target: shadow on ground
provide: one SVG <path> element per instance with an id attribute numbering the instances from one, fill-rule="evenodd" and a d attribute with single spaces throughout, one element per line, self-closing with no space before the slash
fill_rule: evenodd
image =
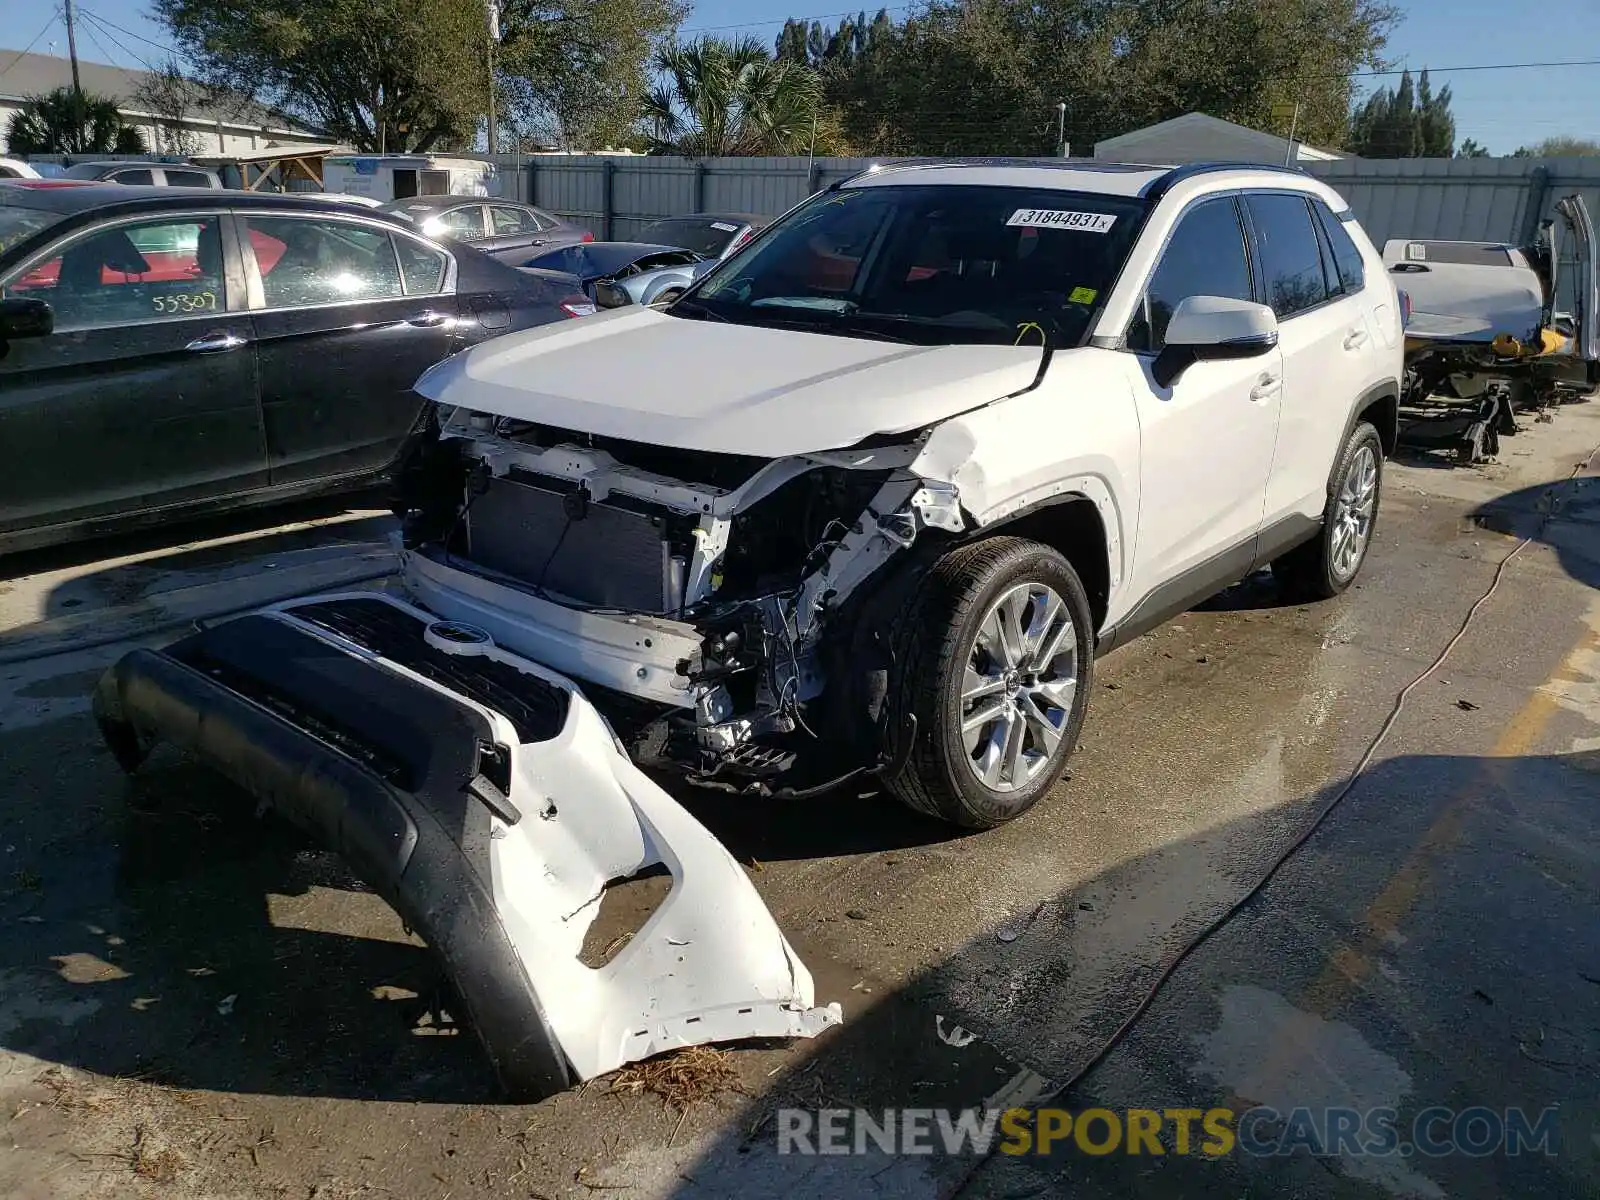
<path id="1" fill-rule="evenodd" d="M 1081 896 L 1126 895 L 1124 883 L 1149 880 L 1149 861 L 1126 862 L 1085 886 L 1052 898 L 1018 939 L 982 936 L 827 1036 L 767 1094 L 733 1115 L 666 1191 L 685 1200 L 763 1194 L 821 1198 L 841 1196 L 1109 1197 L 1372 1196 L 1539 1197 L 1580 1194 L 1600 1162 L 1589 1128 L 1600 1103 L 1600 1028 L 1600 901 L 1590 884 L 1600 841 L 1600 753 L 1516 758 L 1405 756 L 1379 763 L 1268 887 L 1177 972 L 1126 1042 L 1070 1092 L 1045 1102 L 1069 1107 L 1152 1108 L 1395 1108 L 1402 1132 L 1429 1106 L 1561 1109 L 1553 1155 L 1374 1159 L 1306 1149 L 1276 1158 L 1178 1156 L 1171 1124 L 1162 1129 L 1164 1156 L 1086 1155 L 1069 1141 L 1046 1158 L 777 1154 L 778 1107 L 894 1109 L 980 1106 L 1026 1068 L 1060 1083 L 1087 1066 L 1181 947 L 1248 887 L 1288 840 L 1289 829 L 1272 826 L 1265 845 L 1253 820 L 1225 831 L 1236 851 L 1228 896 L 1214 895 L 1174 927 L 1146 930 L 1110 985 L 1084 986 L 1079 968 L 1137 912 L 1080 905 Z M 1205 895 L 1214 854 L 1186 842 L 1157 852 L 1163 871 Z M 596 1181 L 640 1186 L 662 1166 L 643 1153 Z M 965 1047 L 941 1043 L 934 1018 L 979 1036 Z M 1312 819 L 1333 791 L 1292 804 L 1297 823 Z"/>
<path id="2" fill-rule="evenodd" d="M 353 510 L 381 507 L 383 495 L 373 491 L 249 510 L 231 515 L 174 524 L 0 557 L 0 596 L 14 583 L 27 577 L 67 573 L 44 600 L 41 616 L 46 619 L 103 606 L 136 603 L 152 584 L 168 576 L 194 573 L 220 577 L 265 558 L 317 548 L 379 541 L 391 523 L 385 516 L 337 522 L 338 517 Z"/>

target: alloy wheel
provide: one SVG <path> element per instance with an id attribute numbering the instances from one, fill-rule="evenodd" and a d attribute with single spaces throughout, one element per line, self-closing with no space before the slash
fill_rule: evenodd
<path id="1" fill-rule="evenodd" d="M 964 668 L 961 697 L 961 729 L 970 767 L 980 783 L 994 792 L 1009 792 L 1027 786 L 1056 758 L 1078 686 L 1079 669 L 1076 630 L 1067 605 L 1055 591 L 1042 583 L 1020 583 L 1007 590 L 991 605 L 980 624 Z"/>

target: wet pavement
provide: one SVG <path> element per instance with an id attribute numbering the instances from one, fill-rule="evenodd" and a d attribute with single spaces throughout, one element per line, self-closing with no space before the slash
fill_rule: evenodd
<path id="1" fill-rule="evenodd" d="M 851 793 L 785 804 L 728 797 L 683 797 L 739 858 L 846 1025 L 811 1043 L 740 1048 L 731 1056 L 741 1087 L 680 1112 L 599 1081 L 536 1106 L 497 1105 L 472 1037 L 455 1025 L 427 951 L 335 860 L 251 819 L 247 802 L 214 776 L 167 755 L 127 782 L 100 748 L 83 694 L 125 644 L 85 645 L 94 628 L 159 641 L 168 621 L 195 615 L 162 592 L 225 612 L 367 556 L 381 570 L 380 519 L 284 532 L 236 530 L 179 555 L 145 544 L 127 560 L 54 559 L 0 586 L 0 930 L 0 1183 L 5 1195 L 410 1196 L 874 1196 L 1558 1196 L 1583 1194 L 1600 1161 L 1600 605 L 1600 492 L 1594 469 L 1563 482 L 1600 441 L 1600 404 L 1586 404 L 1505 442 L 1503 462 L 1474 470 L 1391 463 L 1376 543 L 1357 589 L 1333 604 L 1282 607 L 1268 580 L 1253 579 L 1103 661 L 1073 777 L 1021 821 L 991 833 L 955 836 L 876 795 Z M 1252 1152 L 1176 1154 L 1173 1120 L 1162 1126 L 1162 1154 L 1090 1153 L 1068 1138 L 1051 1155 L 778 1155 L 776 1108 L 936 1109 L 1039 1103 L 1075 1110 L 1187 1109 L 1254 1115 Z M 1378 1155 L 1321 1131 L 1294 1154 L 1275 1155 L 1293 1110 L 1390 1110 L 1409 1141 L 1425 1109 L 1557 1112 L 1548 1155 Z M 1234 905 L 1333 799 L 1332 815 L 1264 889 L 1178 969 L 1123 1040 L 1080 1079 L 1182 948 Z M 1406 687 L 1432 663 L 1499 577 L 1443 666 L 1415 687 L 1360 780 L 1344 787 Z M 96 621 L 50 625 L 84 607 Z"/>

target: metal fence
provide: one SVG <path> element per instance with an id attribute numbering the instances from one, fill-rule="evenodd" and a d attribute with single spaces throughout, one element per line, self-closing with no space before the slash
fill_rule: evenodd
<path id="1" fill-rule="evenodd" d="M 743 212 L 776 215 L 829 184 L 865 168 L 876 160 L 848 158 L 715 158 L 542 156 L 531 158 L 496 157 L 504 192 L 578 222 L 600 238 L 627 239 L 652 219 L 695 212 Z M 1392 237 L 1527 242 L 1559 197 L 1581 191 L 1592 213 L 1600 214 L 1600 158 L 1462 159 L 1346 160 L 1306 165 L 1345 196 L 1378 246 Z"/>

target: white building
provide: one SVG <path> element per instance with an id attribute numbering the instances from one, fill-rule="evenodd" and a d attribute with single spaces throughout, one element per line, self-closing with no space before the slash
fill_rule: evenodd
<path id="1" fill-rule="evenodd" d="M 1113 161 L 1170 164 L 1205 161 L 1253 162 L 1281 164 L 1291 161 L 1302 163 L 1334 161 L 1352 157 L 1342 153 L 1321 149 L 1296 141 L 1294 159 L 1289 159 L 1289 139 L 1253 129 L 1197 112 L 1193 112 L 1099 142 L 1094 146 L 1094 159 Z"/>
<path id="2" fill-rule="evenodd" d="M 174 122 L 169 114 L 152 113 L 138 98 L 142 84 L 152 76 L 150 72 L 79 60 L 80 81 L 84 91 L 116 100 L 126 123 L 139 129 L 151 154 L 167 150 L 169 141 L 162 127 L 177 124 L 186 135 L 186 153 L 202 156 L 226 156 L 270 147 L 326 144 L 328 137 L 248 101 L 186 112 L 180 122 Z M 0 153 L 5 149 L 11 119 L 28 97 L 72 85 L 71 63 L 67 58 L 0 49 L 0 129 Z"/>

